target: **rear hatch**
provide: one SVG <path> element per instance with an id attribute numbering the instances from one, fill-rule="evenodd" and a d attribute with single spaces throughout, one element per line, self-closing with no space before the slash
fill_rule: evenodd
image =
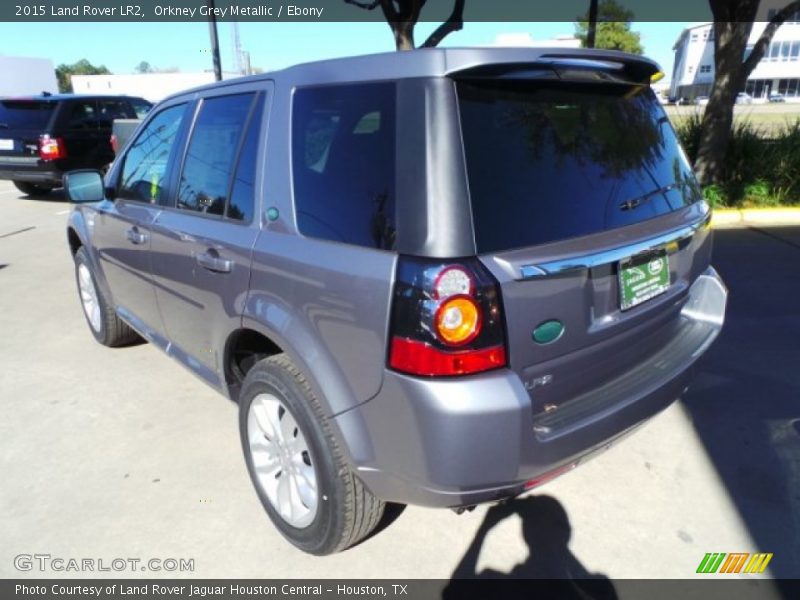
<path id="1" fill-rule="evenodd" d="M 54 115 L 56 105 L 55 101 L 40 98 L 8 98 L 0 100 L 0 164 L 7 166 L 18 164 L 37 164 L 39 157 L 39 136 L 49 131 Z"/>
<path id="2" fill-rule="evenodd" d="M 458 78 L 456 82 L 476 246 L 480 259 L 500 283 L 506 321 L 510 366 L 528 387 L 536 413 L 548 411 L 628 371 L 654 353 L 675 335 L 688 286 L 709 263 L 708 209 L 673 130 L 647 81 L 631 81 L 605 68 L 584 65 L 562 69 L 552 66 L 515 76 Z"/>

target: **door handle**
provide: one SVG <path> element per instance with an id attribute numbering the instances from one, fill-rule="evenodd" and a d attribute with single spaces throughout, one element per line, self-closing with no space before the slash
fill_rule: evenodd
<path id="1" fill-rule="evenodd" d="M 141 233 L 135 225 L 134 227 L 126 231 L 126 236 L 128 240 L 132 243 L 136 245 L 140 245 L 146 243 L 148 239 L 147 233 Z"/>
<path id="2" fill-rule="evenodd" d="M 228 273 L 232 271 L 233 261 L 226 259 L 220 258 L 216 250 L 210 249 L 206 252 L 196 256 L 196 262 L 204 268 L 210 271 L 222 273 Z"/>

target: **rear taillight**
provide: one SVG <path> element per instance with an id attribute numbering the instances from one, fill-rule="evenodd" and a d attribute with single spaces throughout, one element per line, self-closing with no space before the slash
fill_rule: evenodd
<path id="1" fill-rule="evenodd" d="M 451 376 L 472 374 L 506 366 L 505 336 L 500 297 L 496 281 L 477 259 L 446 261 L 401 256 L 398 261 L 392 308 L 388 365 L 394 370 L 419 376 Z"/>
<path id="2" fill-rule="evenodd" d="M 52 160 L 61 159 L 66 157 L 66 151 L 64 145 L 63 139 L 59 138 L 52 138 L 46 134 L 39 137 L 39 155 L 42 160 Z"/>

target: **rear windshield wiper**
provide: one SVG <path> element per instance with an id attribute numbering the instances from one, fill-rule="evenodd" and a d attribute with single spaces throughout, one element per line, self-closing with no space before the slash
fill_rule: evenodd
<path id="1" fill-rule="evenodd" d="M 620 209 L 624 211 L 636 209 L 642 204 L 648 201 L 654 196 L 666 193 L 675 189 L 686 187 L 688 184 L 685 182 L 674 182 L 670 184 L 654 190 L 638 197 L 624 201 L 619 204 Z"/>

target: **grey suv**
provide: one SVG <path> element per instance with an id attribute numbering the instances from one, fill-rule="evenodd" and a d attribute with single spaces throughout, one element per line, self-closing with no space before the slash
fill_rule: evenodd
<path id="1" fill-rule="evenodd" d="M 375 528 L 387 502 L 462 509 L 518 495 L 577 465 L 674 401 L 688 386 L 692 366 L 718 334 L 723 323 L 727 291 L 711 266 L 710 213 L 668 120 L 648 84 L 658 65 L 646 59 L 614 52 L 549 49 L 433 49 L 320 62 L 208 86 L 174 96 L 155 106 L 104 178 L 92 170 L 69 173 L 66 188 L 75 207 L 67 228 L 82 303 L 91 331 L 99 342 L 113 347 L 144 337 L 240 405 L 240 435 L 248 470 L 266 511 L 285 537 L 306 552 L 323 555 L 353 545 Z"/>

